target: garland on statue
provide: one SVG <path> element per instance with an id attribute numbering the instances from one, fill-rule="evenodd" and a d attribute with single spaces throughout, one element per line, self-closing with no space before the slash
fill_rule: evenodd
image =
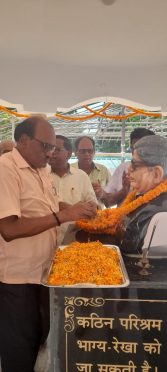
<path id="1" fill-rule="evenodd" d="M 94 219 L 86 220 L 78 220 L 75 225 L 81 229 L 87 231 L 91 233 L 105 233 L 115 235 L 118 231 L 123 221 L 124 217 L 128 215 L 143 205 L 148 203 L 157 197 L 161 194 L 167 191 L 167 179 L 153 189 L 149 190 L 147 193 L 136 198 L 137 191 L 135 190 L 129 193 L 125 200 L 120 207 L 110 209 L 106 209 L 102 211 L 97 211 L 97 215 Z"/>

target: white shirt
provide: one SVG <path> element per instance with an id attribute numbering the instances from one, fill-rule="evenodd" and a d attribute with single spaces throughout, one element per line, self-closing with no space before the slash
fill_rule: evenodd
<path id="1" fill-rule="evenodd" d="M 101 164 L 92 162 L 94 166 L 93 168 L 89 175 L 89 178 L 92 183 L 99 182 L 102 188 L 103 188 L 110 182 L 111 178 L 111 174 L 108 168 Z M 104 209 L 105 205 L 103 204 L 101 200 L 98 200 L 98 205 L 99 209 Z M 76 168 L 79 169 L 78 167 L 79 165 L 77 161 L 76 163 L 72 163 L 71 166 Z"/>
<path id="2" fill-rule="evenodd" d="M 76 203 L 81 201 L 84 202 L 92 201 L 98 204 L 91 182 L 87 174 L 83 171 L 70 166 L 68 172 L 61 177 L 55 173 L 51 172 L 52 181 L 54 185 L 59 202 L 65 202 L 73 205 Z M 61 226 L 57 228 L 58 235 L 57 240 L 58 245 L 63 244 L 68 244 L 75 239 L 75 234 L 76 230 L 75 225 L 76 224 L 67 222 L 62 224 Z M 67 231 L 68 228 L 68 233 Z"/>
<path id="3" fill-rule="evenodd" d="M 115 170 L 113 174 L 111 179 L 107 185 L 104 189 L 107 193 L 113 193 L 113 194 L 121 190 L 122 188 L 122 178 L 124 171 L 127 172 L 130 165 L 130 161 L 126 161 L 122 163 L 115 169 Z"/>

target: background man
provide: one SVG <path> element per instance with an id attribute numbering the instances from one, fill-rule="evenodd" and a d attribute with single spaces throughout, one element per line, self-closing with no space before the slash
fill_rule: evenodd
<path id="1" fill-rule="evenodd" d="M 5 140 L 5 141 L 0 142 L 0 156 L 5 153 L 12 151 L 15 146 L 15 143 L 13 141 L 9 140 Z"/>
<path id="2" fill-rule="evenodd" d="M 34 117 L 26 119 L 15 128 L 15 140 L 18 146 L 0 158 L 0 206 L 0 231 L 1 235 L 0 242 L 0 346 L 0 355 L 2 367 L 2 372 L 33 372 L 37 355 L 40 345 L 44 343 L 47 337 L 49 328 L 49 301 L 48 288 L 40 286 L 41 277 L 44 265 L 52 258 L 56 242 L 56 226 L 62 223 L 80 218 L 91 217 L 95 214 L 95 206 L 91 203 L 78 203 L 66 209 L 59 211 L 58 202 L 53 193 L 52 185 L 48 177 L 48 173 L 45 167 L 55 147 L 55 134 L 52 126 L 44 119 L 40 117 Z"/>
<path id="3" fill-rule="evenodd" d="M 72 145 L 69 139 L 64 136 L 58 135 L 56 137 L 56 146 L 49 163 L 51 166 L 51 173 L 52 181 L 56 190 L 56 192 L 60 202 L 66 203 L 72 205 L 80 201 L 85 202 L 91 201 L 98 204 L 91 182 L 87 174 L 81 170 L 76 168 L 72 167 L 68 162 L 72 154 Z M 70 224 L 70 230 L 69 227 L 69 222 L 61 225 L 58 229 L 58 245 L 70 243 L 70 242 L 75 240 L 75 235 L 76 229 L 74 224 Z M 66 237 L 65 234 L 68 227 L 68 230 Z"/>
<path id="4" fill-rule="evenodd" d="M 98 199 L 102 200 L 106 207 L 112 206 L 116 204 L 120 204 L 124 199 L 127 195 L 130 189 L 130 183 L 128 169 L 130 165 L 130 161 L 125 161 L 120 164 L 115 170 L 113 174 L 111 179 L 105 188 L 100 187 L 100 185 L 96 185 L 96 195 L 100 198 Z M 146 136 L 150 135 L 154 135 L 154 132 L 148 129 L 139 127 L 140 128 L 136 128 L 131 132 L 130 137 L 130 146 L 133 153 L 133 148 L 136 142 L 140 139 Z"/>
<path id="5" fill-rule="evenodd" d="M 95 144 L 94 140 L 90 137 L 86 136 L 81 136 L 83 137 L 78 137 L 75 142 L 75 152 L 77 159 L 78 157 L 78 162 L 71 165 L 82 170 L 87 173 L 91 181 L 97 198 L 99 202 L 100 207 L 104 207 L 104 204 L 99 200 L 98 187 L 104 188 L 108 183 L 110 181 L 111 177 L 110 171 L 103 165 L 94 162 L 93 160 L 95 153 Z"/>

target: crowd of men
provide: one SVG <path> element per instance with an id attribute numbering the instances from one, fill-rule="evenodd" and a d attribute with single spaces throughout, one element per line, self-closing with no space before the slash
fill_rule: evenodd
<path id="1" fill-rule="evenodd" d="M 75 240 L 76 229 L 74 221 L 83 218 L 91 218 L 95 216 L 97 208 L 109 207 L 122 202 L 130 190 L 130 186 L 128 172 L 129 162 L 124 162 L 117 168 L 112 176 L 109 170 L 103 165 L 94 162 L 95 148 L 95 143 L 93 139 L 87 136 L 83 136 L 76 139 L 74 146 L 77 162 L 72 164 L 68 162 L 72 154 L 72 145 L 69 139 L 60 135 L 56 136 L 52 127 L 45 118 L 33 116 L 18 124 L 14 132 L 15 142 L 8 141 L 0 144 L 0 187 L 1 191 L 0 198 L 1 207 L 0 212 L 0 309 L 0 353 L 2 372 L 33 372 L 39 349 L 47 338 L 49 330 L 49 296 L 48 289 L 40 285 L 42 271 L 46 262 L 52 258 L 57 244 L 65 244 Z M 133 152 L 134 143 L 143 137 L 154 133 L 148 129 L 138 128 L 131 133 L 130 140 L 131 148 Z"/>

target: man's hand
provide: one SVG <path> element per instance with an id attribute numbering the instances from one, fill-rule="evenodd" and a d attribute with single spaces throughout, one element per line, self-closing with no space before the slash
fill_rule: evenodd
<path id="1" fill-rule="evenodd" d="M 129 175 L 130 177 L 129 173 L 124 171 L 123 173 L 122 180 L 122 190 L 125 196 L 129 193 L 130 187 L 130 179 Z"/>
<path id="2" fill-rule="evenodd" d="M 61 210 L 71 207 L 71 204 L 64 202 L 59 202 L 59 210 Z"/>
<path id="3" fill-rule="evenodd" d="M 92 185 L 97 198 L 97 199 L 101 199 L 103 197 L 104 191 L 101 186 L 100 183 L 101 182 L 93 182 Z"/>
<path id="4" fill-rule="evenodd" d="M 62 210 L 57 213 L 58 217 L 61 222 L 62 223 L 70 221 L 75 221 L 79 219 L 84 219 L 93 218 L 96 216 L 97 210 L 97 206 L 95 203 L 91 202 L 79 202 L 64 210 Z"/>

